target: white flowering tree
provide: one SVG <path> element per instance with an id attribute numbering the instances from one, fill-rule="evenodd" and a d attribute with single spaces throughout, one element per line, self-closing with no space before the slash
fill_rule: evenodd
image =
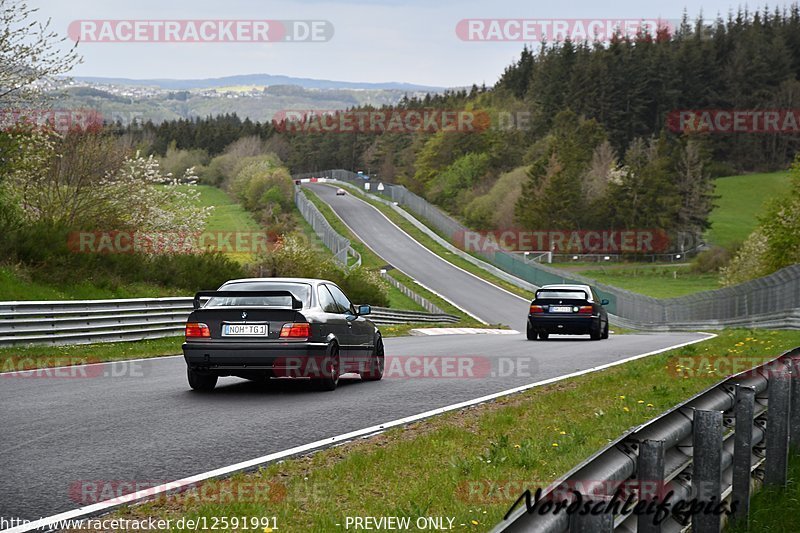
<path id="1" fill-rule="evenodd" d="M 214 207 L 200 205 L 199 192 L 196 188 L 197 179 L 193 168 L 188 168 L 180 179 L 161 172 L 158 160 L 152 156 L 144 157 L 137 153 L 135 157 L 127 159 L 116 174 L 107 176 L 100 184 L 106 191 L 108 200 L 114 210 L 118 210 L 124 214 L 120 222 L 125 226 L 157 240 L 152 247 L 141 251 L 154 252 L 172 251 L 187 252 L 198 251 L 198 237 Z"/>

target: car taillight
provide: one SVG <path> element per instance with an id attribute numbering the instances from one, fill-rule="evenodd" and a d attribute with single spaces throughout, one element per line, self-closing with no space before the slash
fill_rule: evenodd
<path id="1" fill-rule="evenodd" d="M 592 314 L 593 310 L 593 306 L 582 306 L 578 309 L 579 314 Z"/>
<path id="2" fill-rule="evenodd" d="M 530 312 L 531 314 L 538 313 L 543 313 L 544 311 L 543 307 L 539 305 L 531 305 L 530 308 Z"/>
<path id="3" fill-rule="evenodd" d="M 311 334 L 310 323 L 287 323 L 282 326 L 280 333 L 280 338 L 308 338 Z"/>
<path id="4" fill-rule="evenodd" d="M 203 323 L 186 323 L 185 334 L 186 338 L 195 337 L 210 337 L 210 331 L 207 325 Z"/>

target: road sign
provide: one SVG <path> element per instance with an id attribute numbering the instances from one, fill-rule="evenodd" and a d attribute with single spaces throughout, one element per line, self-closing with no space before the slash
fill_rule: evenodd
<path id="1" fill-rule="evenodd" d="M 364 183 L 364 186 L 365 190 L 370 190 L 370 183 Z"/>
<path id="2" fill-rule="evenodd" d="M 385 188 L 383 184 L 384 183 L 379 183 L 377 187 L 378 192 L 379 191 L 383 191 Z"/>

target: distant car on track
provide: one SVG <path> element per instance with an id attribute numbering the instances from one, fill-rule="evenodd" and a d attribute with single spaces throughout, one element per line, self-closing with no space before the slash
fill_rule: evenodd
<path id="1" fill-rule="evenodd" d="M 337 188 L 336 193 L 337 196 L 342 196 L 346 195 L 346 191 L 345 190 L 341 188 Z"/>
<path id="2" fill-rule="evenodd" d="M 194 298 L 194 310 L 187 319 L 183 349 L 189 384 L 193 390 L 212 391 L 220 376 L 235 376 L 255 380 L 264 380 L 276 377 L 309 377 L 321 390 L 334 390 L 342 373 L 357 372 L 364 381 L 376 381 L 382 379 L 384 366 L 384 350 L 380 330 L 364 316 L 372 313 L 369 305 L 354 306 L 337 285 L 327 280 L 298 278 L 254 278 L 228 281 L 216 291 L 198 292 Z"/>
<path id="3" fill-rule="evenodd" d="M 608 314 L 603 306 L 608 304 L 608 300 L 599 300 L 591 286 L 585 285 L 556 284 L 543 286 L 539 289 L 530 305 L 527 324 L 527 340 L 547 340 L 550 334 L 589 334 L 592 340 L 607 339 L 609 335 Z"/>

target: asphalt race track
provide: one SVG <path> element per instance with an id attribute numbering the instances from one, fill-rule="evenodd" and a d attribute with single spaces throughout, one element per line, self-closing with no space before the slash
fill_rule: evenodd
<path id="1" fill-rule="evenodd" d="M 528 301 L 500 289 L 450 264 L 421 246 L 387 219 L 375 208 L 350 194 L 336 197 L 334 187 L 323 185 L 310 185 L 311 190 L 327 203 L 358 237 L 389 264 L 410 276 L 428 288 L 446 297 L 453 303 L 488 323 L 504 324 L 518 331 L 525 331 L 526 316 L 529 305 Z"/>
<path id="2" fill-rule="evenodd" d="M 597 343 L 584 338 L 556 338 L 547 342 L 526 340 L 523 335 L 456 335 L 386 339 L 387 369 L 392 367 L 392 356 L 476 356 L 474 377 L 442 378 L 437 376 L 409 378 L 400 372 L 379 382 L 361 382 L 358 377 L 344 378 L 335 392 L 316 392 L 301 380 L 274 382 L 268 386 L 233 378 L 222 378 L 213 394 L 197 394 L 188 389 L 182 356 L 100 366 L 83 377 L 0 377 L 3 437 L 0 447 L 0 470 L 4 477 L 0 489 L 2 516 L 35 519 L 84 506 L 75 489 L 83 480 L 138 481 L 147 483 L 170 481 L 336 435 L 582 369 L 584 369 L 702 337 L 692 332 L 650 335 L 619 335 Z"/>
<path id="3" fill-rule="evenodd" d="M 703 337 L 693 332 L 611 336 L 610 340 L 594 342 L 585 337 L 553 337 L 548 341 L 527 342 L 524 335 L 450 335 L 386 339 L 387 377 L 381 382 L 361 382 L 357 376 L 344 376 L 336 392 L 316 392 L 303 380 L 280 380 L 265 384 L 224 377 L 212 394 L 193 393 L 188 387 L 182 356 L 93 366 L 74 377 L 32 374 L 25 377 L 0 375 L 3 438 L 0 444 L 0 467 L 4 481 L 0 486 L 0 506 L 3 516 L 33 520 L 95 503 L 81 499 L 80 484 L 85 481 L 136 482 L 153 485 L 168 482 L 301 445 L 580 370 L 587 369 Z M 315 186 L 313 190 L 332 206 L 360 238 L 390 263 L 488 323 L 503 323 L 524 332 L 527 302 L 460 270 L 422 248 L 369 205 L 349 195 L 337 198 L 330 187 Z M 431 364 L 419 375 L 423 360 Z"/>

